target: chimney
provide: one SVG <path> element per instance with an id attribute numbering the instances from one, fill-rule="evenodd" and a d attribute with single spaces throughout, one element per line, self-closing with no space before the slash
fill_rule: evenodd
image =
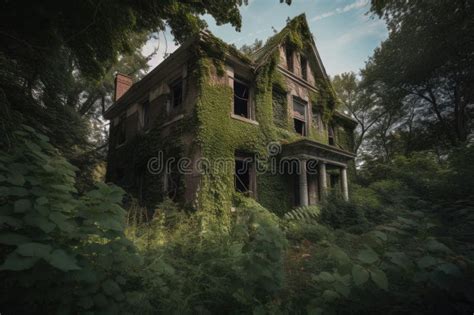
<path id="1" fill-rule="evenodd" d="M 134 83 L 133 82 L 132 78 L 126 75 L 121 73 L 117 73 L 115 77 L 115 86 L 114 101 L 116 101 L 122 97 L 132 85 Z"/>

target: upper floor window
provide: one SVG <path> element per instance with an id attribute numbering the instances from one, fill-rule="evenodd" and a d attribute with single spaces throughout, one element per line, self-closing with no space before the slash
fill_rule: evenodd
<path id="1" fill-rule="evenodd" d="M 335 145 L 335 136 L 334 129 L 333 125 L 329 125 L 328 128 L 328 141 L 329 145 Z"/>
<path id="2" fill-rule="evenodd" d="M 300 57 L 301 73 L 301 75 L 304 80 L 307 80 L 308 75 L 307 70 L 307 60 L 302 54 Z"/>
<path id="3" fill-rule="evenodd" d="M 297 97 L 293 97 L 293 116 L 294 126 L 295 132 L 303 136 L 307 136 L 307 124 L 306 113 L 307 103 L 303 100 Z"/>
<path id="4" fill-rule="evenodd" d="M 238 78 L 234 78 L 233 81 L 234 98 L 233 107 L 233 114 L 239 116 L 251 119 L 250 97 L 250 90 L 248 84 L 242 80 Z"/>
<path id="5" fill-rule="evenodd" d="M 126 113 L 124 113 L 120 115 L 119 120 L 117 126 L 116 141 L 116 145 L 118 146 L 126 142 Z"/>
<path id="6" fill-rule="evenodd" d="M 291 72 L 294 72 L 293 52 L 293 50 L 291 47 L 287 46 L 286 47 L 285 52 L 287 65 L 287 69 Z"/>
<path id="7" fill-rule="evenodd" d="M 171 104 L 173 109 L 178 107 L 182 104 L 183 100 L 183 81 L 180 79 L 171 84 Z"/>

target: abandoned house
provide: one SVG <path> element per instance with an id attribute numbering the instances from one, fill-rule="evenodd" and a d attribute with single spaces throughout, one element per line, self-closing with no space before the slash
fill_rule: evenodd
<path id="1" fill-rule="evenodd" d="M 110 120 L 110 135 L 107 172 L 107 180 L 120 185 L 146 205 L 152 206 L 167 198 L 196 209 L 214 209 L 219 212 L 231 208 L 233 195 L 237 191 L 248 195 L 276 213 L 283 213 L 293 207 L 316 204 L 332 189 L 341 193 L 344 198 L 348 198 L 348 170 L 353 160 L 353 133 L 357 123 L 338 109 L 338 102 L 303 14 L 288 22 L 285 28 L 267 40 L 264 46 L 250 55 L 246 55 L 205 31 L 189 39 L 140 81 L 135 83 L 126 75 L 116 74 L 115 103 L 105 112 L 105 118 Z M 277 171 L 269 172 L 273 162 L 279 164 L 283 161 L 292 161 Z M 160 161 L 176 161 L 165 167 L 159 167 Z M 232 161 L 232 167 L 223 167 L 222 160 Z M 180 158 L 188 158 L 182 164 L 176 163 Z M 277 144 L 277 150 L 272 152 L 271 145 Z M 188 167 L 187 171 L 182 171 L 183 166 Z"/>

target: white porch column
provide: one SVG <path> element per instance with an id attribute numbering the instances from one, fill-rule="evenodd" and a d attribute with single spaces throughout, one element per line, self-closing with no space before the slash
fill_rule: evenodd
<path id="1" fill-rule="evenodd" d="M 319 174 L 319 183 L 321 194 L 321 200 L 326 196 L 327 192 L 327 183 L 326 170 L 326 166 L 325 162 L 321 161 L 319 161 L 319 166 L 318 170 Z"/>
<path id="2" fill-rule="evenodd" d="M 342 193 L 344 200 L 348 201 L 349 199 L 348 185 L 347 174 L 347 167 L 343 167 L 340 169 L 341 185 Z"/>
<path id="3" fill-rule="evenodd" d="M 308 186 L 307 177 L 306 160 L 300 160 L 299 162 L 300 166 L 299 179 L 299 188 L 300 206 L 308 206 Z"/>

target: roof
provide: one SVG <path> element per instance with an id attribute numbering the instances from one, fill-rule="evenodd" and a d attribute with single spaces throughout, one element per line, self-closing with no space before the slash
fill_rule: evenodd
<path id="1" fill-rule="evenodd" d="M 248 56 L 241 52 L 232 45 L 226 43 L 207 30 L 201 31 L 198 36 L 194 36 L 181 45 L 180 47 L 138 82 L 132 85 L 131 88 L 104 113 L 105 119 L 111 119 L 117 111 L 133 102 L 138 92 L 158 75 L 160 71 L 168 65 L 197 41 L 210 42 L 218 46 L 225 47 L 226 54 L 233 57 L 257 71 L 262 66 L 267 63 L 275 51 L 282 44 L 291 44 L 296 46 L 300 49 L 307 51 L 307 59 L 315 70 L 320 78 L 326 80 L 330 85 L 330 81 L 323 64 L 307 22 L 305 14 L 301 14 L 288 21 L 286 26 L 279 32 L 267 40 L 264 46 Z M 341 113 L 336 111 L 340 118 L 355 122 L 353 119 Z"/>

